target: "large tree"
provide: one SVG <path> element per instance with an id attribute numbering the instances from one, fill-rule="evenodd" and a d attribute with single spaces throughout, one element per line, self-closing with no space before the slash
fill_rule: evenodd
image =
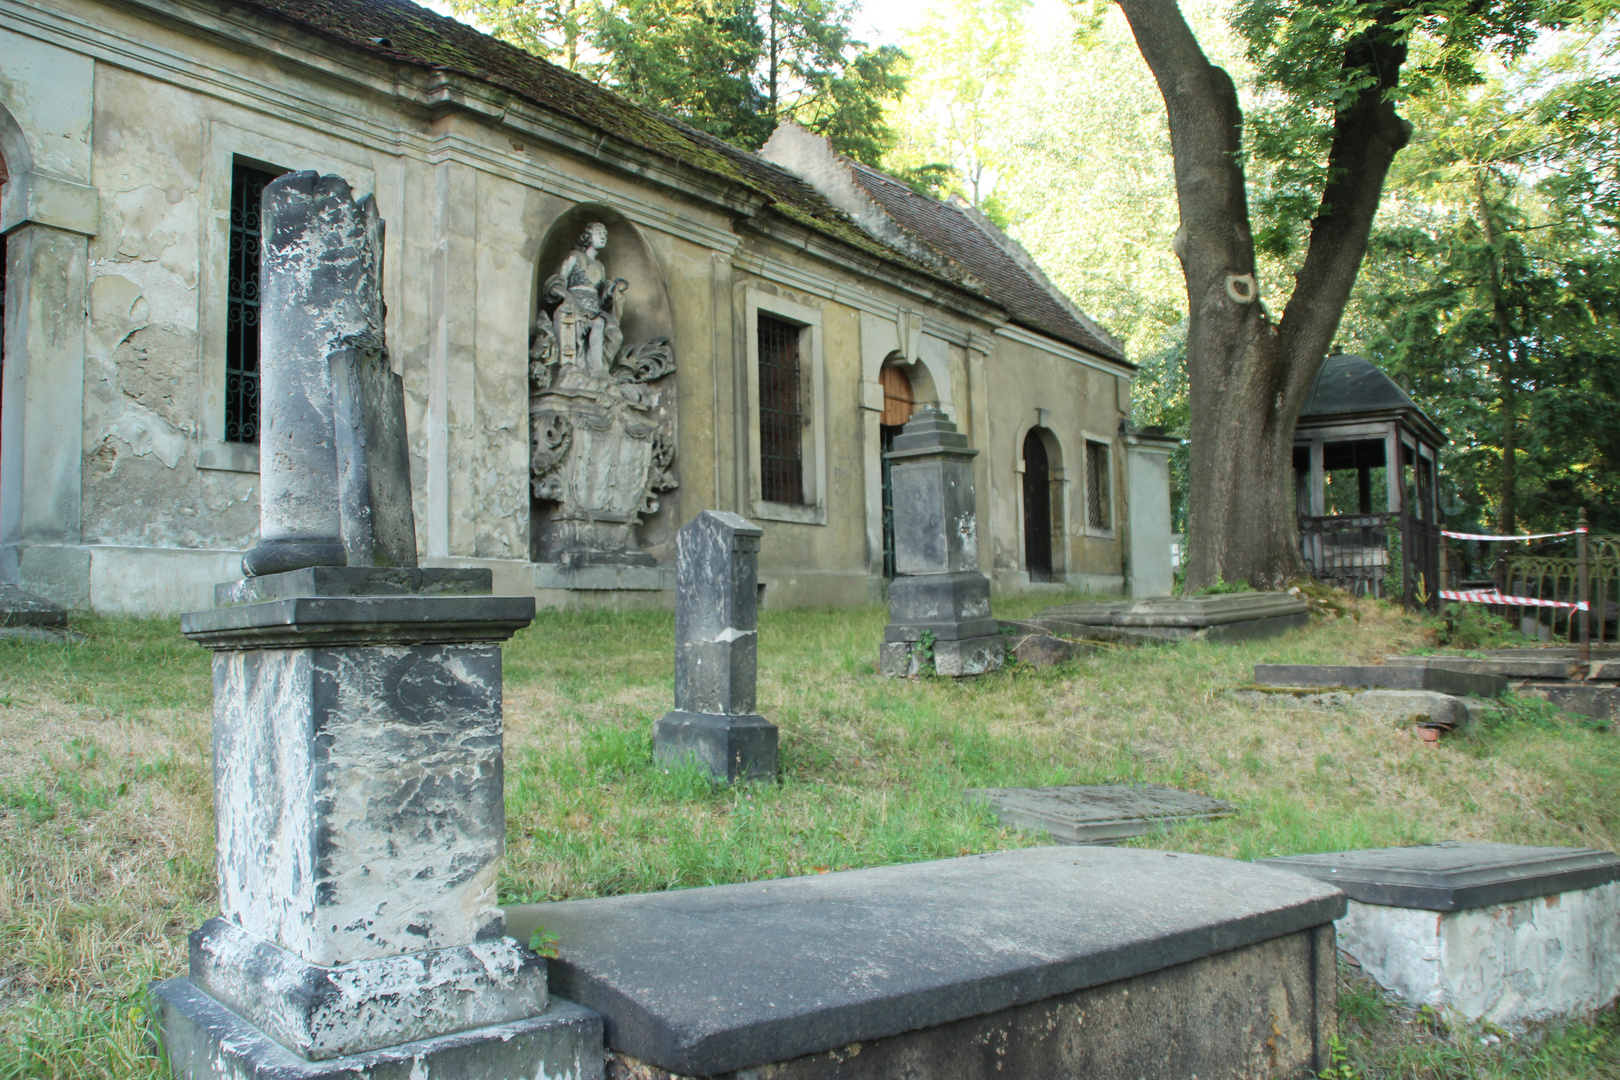
<path id="1" fill-rule="evenodd" d="M 1303 402 L 1332 343 L 1360 267 L 1390 164 L 1410 138 L 1411 126 L 1397 110 L 1404 94 L 1476 80 L 1475 60 L 1484 48 L 1520 54 L 1541 28 L 1565 18 L 1567 5 L 1539 0 L 1241 0 L 1233 16 L 1262 86 L 1274 101 L 1247 146 L 1238 90 L 1228 72 L 1208 60 L 1174 0 L 1117 0 L 1165 100 L 1181 219 L 1174 245 L 1185 278 L 1189 310 L 1186 363 L 1190 397 L 1189 591 L 1223 580 L 1274 589 L 1304 569 L 1297 547 L 1292 466 L 1293 431 Z M 1268 162 L 1272 186 L 1261 197 L 1260 244 L 1298 265 L 1280 317 L 1273 314 L 1257 271 L 1257 232 L 1244 165 L 1250 153 Z"/>

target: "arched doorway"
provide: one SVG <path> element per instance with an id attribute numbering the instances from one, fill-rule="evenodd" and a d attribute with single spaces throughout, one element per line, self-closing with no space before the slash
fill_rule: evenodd
<path id="1" fill-rule="evenodd" d="M 895 575 L 895 550 L 893 508 L 894 503 L 890 463 L 887 455 L 893 448 L 894 440 L 904 425 L 911 417 L 915 407 L 915 394 L 910 377 L 902 367 L 891 364 L 880 369 L 880 380 L 884 395 L 884 405 L 880 420 L 880 441 L 882 492 L 883 570 L 885 580 L 892 580 Z"/>
<path id="2" fill-rule="evenodd" d="M 1025 437 L 1023 447 L 1023 488 L 1025 565 L 1031 582 L 1050 582 L 1053 578 L 1053 527 L 1052 470 L 1041 428 L 1032 428 Z"/>

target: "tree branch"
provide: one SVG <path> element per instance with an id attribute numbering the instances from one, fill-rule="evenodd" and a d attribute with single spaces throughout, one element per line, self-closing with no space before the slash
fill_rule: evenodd
<path id="1" fill-rule="evenodd" d="M 1342 68 L 1347 76 L 1370 69 L 1377 78 L 1336 113 L 1327 167 L 1328 173 L 1317 216 L 1312 221 L 1307 254 L 1278 328 L 1286 356 L 1323 356 L 1331 345 L 1363 259 L 1387 174 L 1396 153 L 1409 141 L 1411 125 L 1398 116 L 1391 93 L 1398 83 L 1408 50 L 1404 38 L 1395 36 L 1392 26 L 1398 14 L 1390 4 L 1378 21 L 1348 43 Z M 1315 376 L 1318 364 L 1295 365 L 1286 392 L 1288 409 L 1297 409 Z"/>

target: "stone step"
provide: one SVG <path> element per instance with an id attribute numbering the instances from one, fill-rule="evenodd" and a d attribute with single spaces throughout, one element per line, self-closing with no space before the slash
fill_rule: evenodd
<path id="1" fill-rule="evenodd" d="M 1338 665 L 1260 664 L 1254 668 L 1254 682 L 1261 687 L 1337 688 L 1363 688 L 1429 690 L 1456 696 L 1498 697 L 1508 689 L 1508 680 L 1500 675 L 1473 673 L 1434 666 L 1404 665 Z"/>
<path id="2" fill-rule="evenodd" d="M 1497 675 L 1512 679 L 1541 679 L 1560 680 L 1574 678 L 1577 672 L 1577 660 L 1573 657 L 1466 657 L 1437 655 L 1403 656 L 1390 655 L 1385 659 L 1386 666 L 1442 667 L 1451 670 L 1474 674 Z"/>

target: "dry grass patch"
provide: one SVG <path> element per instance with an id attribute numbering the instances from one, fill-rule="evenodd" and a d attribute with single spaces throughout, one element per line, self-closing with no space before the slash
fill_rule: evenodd
<path id="1" fill-rule="evenodd" d="M 1348 662 L 1432 646 L 1432 627 L 1387 607 L 1365 603 L 1359 615 L 1258 644 L 1109 648 L 1042 672 L 1018 666 L 978 680 L 883 680 L 874 673 L 881 610 L 762 613 L 759 710 L 782 727 L 781 782 L 720 789 L 693 772 L 656 768 L 650 756 L 650 724 L 671 706 L 672 618 L 668 614 L 546 613 L 506 648 L 508 850 L 501 896 L 516 902 L 690 886 L 950 856 L 1044 842 L 1044 837 L 1001 827 L 987 809 L 962 802 L 966 787 L 1146 781 L 1192 788 L 1237 802 L 1236 817 L 1136 841 L 1141 844 L 1244 857 L 1458 838 L 1612 847 L 1620 833 L 1620 755 L 1615 738 L 1526 706 L 1508 720 L 1426 746 L 1407 729 L 1286 701 L 1257 709 L 1230 696 L 1257 662 Z M 207 653 L 181 640 L 172 621 L 88 620 L 80 644 L 0 643 L 0 1079 L 161 1076 L 142 1039 L 143 985 L 183 969 L 185 935 L 213 911 Z M 1344 1076 L 1613 1076 L 1612 1022 L 1568 1029 L 1554 1053 L 1470 1044 L 1460 1057 L 1456 1033 L 1407 1038 L 1412 1026 L 1400 1020 L 1353 1029 Z M 1045 601 L 1020 601 L 997 609 L 1020 615 Z"/>

